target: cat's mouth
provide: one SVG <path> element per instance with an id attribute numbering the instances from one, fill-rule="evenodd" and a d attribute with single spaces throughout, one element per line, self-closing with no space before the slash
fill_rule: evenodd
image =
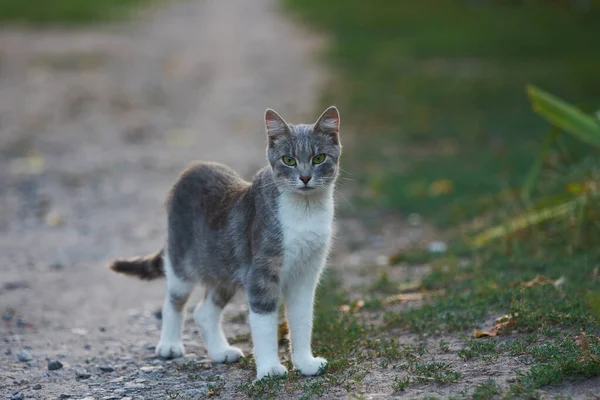
<path id="1" fill-rule="evenodd" d="M 303 192 L 309 192 L 314 190 L 315 189 L 314 187 L 305 186 L 297 188 L 298 191 Z"/>

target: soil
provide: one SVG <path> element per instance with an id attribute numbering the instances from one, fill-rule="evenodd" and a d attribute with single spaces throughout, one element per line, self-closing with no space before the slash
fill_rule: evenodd
<path id="1" fill-rule="evenodd" d="M 190 161 L 203 159 L 227 163 L 248 178 L 263 165 L 265 140 L 262 116 L 266 107 L 274 108 L 292 123 L 315 120 L 321 86 L 327 75 L 313 58 L 325 42 L 283 17 L 274 0 L 189 1 L 169 2 L 145 13 L 136 22 L 78 30 L 27 31 L 14 29 L 0 31 L 0 327 L 0 399 L 162 399 L 178 393 L 183 398 L 204 398 L 214 382 L 223 382 L 220 398 L 243 398 L 236 385 L 250 377 L 250 371 L 210 363 L 193 321 L 188 317 L 185 328 L 186 357 L 164 362 L 153 355 L 160 331 L 159 310 L 163 300 L 164 282 L 142 282 L 116 275 L 105 268 L 113 258 L 148 254 L 161 248 L 165 237 L 164 197 L 172 182 Z M 344 267 L 347 286 L 375 278 L 386 255 L 413 242 L 413 231 L 403 231 L 400 221 L 390 217 L 367 226 L 362 219 L 341 218 L 337 246 L 331 264 Z M 390 371 L 372 370 L 356 390 L 366 398 L 419 397 L 426 395 L 458 395 L 467 385 L 495 376 L 512 377 L 512 361 L 491 372 L 484 368 L 460 385 L 436 388 L 424 384 L 402 394 L 392 392 Z M 226 332 L 229 338 L 248 333 L 243 294 L 226 309 Z M 191 378 L 181 366 L 191 361 L 206 367 Z M 586 395 L 586 386 L 561 387 L 555 393 Z M 329 391 L 324 398 L 349 398 L 346 391 Z M 190 307 L 201 297 L 196 292 Z M 467 367 L 454 366 L 466 375 Z M 239 345 L 248 353 L 249 343 Z M 406 335 L 408 344 L 416 338 Z M 457 340 L 448 338 L 451 348 Z"/>

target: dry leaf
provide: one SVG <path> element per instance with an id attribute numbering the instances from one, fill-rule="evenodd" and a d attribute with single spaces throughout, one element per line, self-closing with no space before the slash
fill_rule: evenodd
<path id="1" fill-rule="evenodd" d="M 352 311 L 357 311 L 361 310 L 364 306 L 365 303 L 364 300 L 357 300 L 352 303 L 352 305 L 343 305 L 339 308 L 341 312 L 346 313 Z"/>
<path id="2" fill-rule="evenodd" d="M 600 358 L 593 354 L 590 348 L 590 342 L 589 338 L 583 330 L 576 339 L 576 344 L 579 346 L 583 361 L 592 361 L 596 363 L 600 364 Z"/>
<path id="3" fill-rule="evenodd" d="M 432 196 L 438 196 L 444 194 L 446 194 L 452 192 L 453 188 L 453 182 L 449 180 L 445 179 L 441 180 L 437 180 L 431 183 L 429 187 L 429 194 Z"/>
<path id="4" fill-rule="evenodd" d="M 403 293 L 387 297 L 383 300 L 383 304 L 387 304 L 395 302 L 404 302 L 419 301 L 424 299 L 424 298 L 436 295 L 442 294 L 445 292 L 442 290 L 438 290 L 436 291 L 428 291 L 407 293 Z"/>
<path id="5" fill-rule="evenodd" d="M 550 284 L 558 288 L 564 284 L 565 280 L 564 276 L 554 280 L 541 275 L 538 275 L 531 280 L 522 284 L 520 286 L 530 288 L 536 286 L 541 286 Z"/>
<path id="6" fill-rule="evenodd" d="M 49 213 L 45 216 L 45 221 L 48 226 L 55 227 L 59 226 L 64 224 L 65 220 L 63 216 L 53 211 Z"/>
<path id="7" fill-rule="evenodd" d="M 513 315 L 505 315 L 495 320 L 496 324 L 492 327 L 490 329 L 481 331 L 476 329 L 474 331 L 474 338 L 491 337 L 495 337 L 503 331 L 510 327 L 514 326 L 515 322 L 514 323 Z"/>

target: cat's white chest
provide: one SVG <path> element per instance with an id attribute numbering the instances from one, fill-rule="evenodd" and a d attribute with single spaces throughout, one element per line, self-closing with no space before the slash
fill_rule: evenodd
<path id="1" fill-rule="evenodd" d="M 288 282 L 300 273 L 318 273 L 323 266 L 330 245 L 334 212 L 333 196 L 328 196 L 320 201 L 308 202 L 304 199 L 300 199 L 290 196 L 283 195 L 280 200 L 279 209 L 279 214 L 283 237 L 283 243 L 284 261 L 282 273 L 282 283 Z"/>

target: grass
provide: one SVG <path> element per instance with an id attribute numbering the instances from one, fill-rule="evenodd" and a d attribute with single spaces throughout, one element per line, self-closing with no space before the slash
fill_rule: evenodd
<path id="1" fill-rule="evenodd" d="M 600 167 L 597 150 L 563 134 L 548 153 L 529 203 L 518 196 L 550 127 L 532 111 L 524 90 L 529 82 L 593 112 L 600 108 L 600 81 L 596 78 L 600 65 L 600 53 L 590 39 L 600 35 L 600 3 L 594 2 L 587 12 L 571 10 L 567 1 L 489 1 L 477 6 L 468 1 L 350 0 L 284 0 L 285 4 L 304 21 L 332 37 L 326 59 L 337 71 L 322 101 L 338 104 L 355 134 L 344 159 L 361 189 L 355 203 L 367 208 L 383 207 L 405 213 L 418 213 L 441 228 L 450 228 L 450 251 L 439 256 L 420 249 L 397 254 L 390 261 L 408 266 L 429 263 L 432 271 L 419 290 L 436 294 L 419 307 L 397 309 L 383 300 L 401 287 L 384 272 L 365 292 L 370 294 L 356 321 L 379 319 L 379 324 L 361 332 L 367 363 L 376 361 L 379 368 L 402 368 L 403 374 L 391 379 L 392 390 L 402 391 L 417 383 L 418 376 L 452 384 L 461 378 L 453 374 L 452 363 L 493 363 L 508 359 L 524 361 L 511 386 L 501 386 L 493 380 L 473 386 L 464 395 L 471 398 L 538 398 L 540 388 L 570 380 L 600 376 L 600 275 L 598 263 L 600 256 L 600 203 L 597 190 L 587 198 L 585 206 L 565 216 L 502 237 L 476 250 L 466 245 L 458 230 L 472 236 L 473 231 L 521 213 L 526 209 L 549 207 L 567 199 L 575 186 L 590 182 L 600 188 Z M 445 341 L 435 341 L 436 350 L 451 358 L 452 362 L 415 360 L 400 342 L 372 340 L 375 335 L 386 337 L 409 331 L 424 338 L 439 335 L 461 337 L 461 349 L 453 352 Z M 509 314 L 510 325 L 503 325 L 498 337 L 473 339 L 473 330 L 491 329 L 496 318 Z M 430 348 L 422 348 L 423 353 L 436 353 Z"/>
<path id="2" fill-rule="evenodd" d="M 365 190 L 364 203 L 424 214 L 439 225 L 447 226 L 495 208 L 505 200 L 497 194 L 513 189 L 522 184 L 547 131 L 546 123 L 532 113 L 525 94 L 525 84 L 532 83 L 573 101 L 590 105 L 592 111 L 599 107 L 600 82 L 595 77 L 600 65 L 600 53 L 589 38 L 600 36 L 600 26 L 596 23 L 600 10 L 596 5 L 588 14 L 570 11 L 563 6 L 540 1 L 526 2 L 489 1 L 485 6 L 474 6 L 467 1 L 347 0 L 285 0 L 286 4 L 304 20 L 333 37 L 327 60 L 341 72 L 325 97 L 325 101 L 340 103 L 342 113 L 357 132 L 350 158 L 346 151 L 346 164 Z M 553 155 L 553 160 L 576 159 L 590 152 L 587 147 L 565 137 L 566 152 Z"/>
<path id="3" fill-rule="evenodd" d="M 45 0 L 41 1 L 31 0 L 0 0 L 0 22 L 7 24 L 34 26 L 63 25 L 81 25 L 125 17 L 134 8 L 147 4 L 151 0 Z"/>

